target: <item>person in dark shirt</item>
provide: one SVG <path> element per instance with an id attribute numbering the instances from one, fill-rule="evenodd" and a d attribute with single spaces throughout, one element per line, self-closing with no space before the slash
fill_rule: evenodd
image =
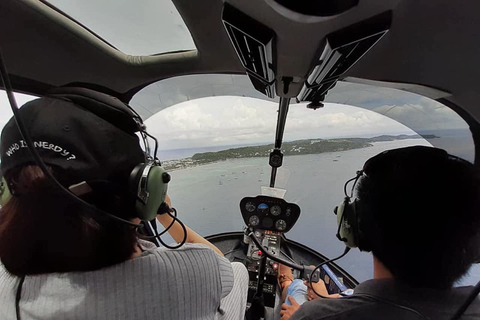
<path id="1" fill-rule="evenodd" d="M 363 251 L 372 252 L 374 263 L 374 278 L 358 285 L 352 296 L 337 298 L 321 299 L 314 293 L 310 284 L 305 287 L 306 302 L 301 305 L 291 296 L 287 298 L 288 302 L 282 305 L 282 320 L 360 319 L 451 319 L 472 292 L 472 287 L 454 287 L 455 282 L 465 275 L 473 263 L 479 260 L 480 203 L 480 172 L 471 163 L 451 155 L 440 149 L 418 146 L 386 151 L 368 160 L 352 181 L 357 184 L 355 200 L 346 195 L 345 202 L 335 211 L 339 217 L 339 230 L 337 237 L 351 247 L 357 247 Z M 480 319 L 480 302 L 477 298 L 463 314 L 461 319 Z M 316 291 L 323 295 L 327 293 L 323 282 L 313 284 Z"/>

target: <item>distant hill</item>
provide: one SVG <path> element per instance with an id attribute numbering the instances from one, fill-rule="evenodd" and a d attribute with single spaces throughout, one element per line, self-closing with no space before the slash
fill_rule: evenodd
<path id="1" fill-rule="evenodd" d="M 309 139 L 286 142 L 282 143 L 282 151 L 286 156 L 293 155 L 318 154 L 328 152 L 335 152 L 348 150 L 368 147 L 372 145 L 371 143 L 377 142 L 423 138 L 418 135 L 383 135 L 371 138 L 350 138 L 328 139 Z M 192 157 L 178 160 L 164 161 L 163 166 L 168 170 L 177 169 L 231 159 L 259 157 L 268 157 L 274 146 L 273 144 L 234 148 L 215 152 L 195 153 Z M 433 135 L 426 138 L 437 138 Z"/>

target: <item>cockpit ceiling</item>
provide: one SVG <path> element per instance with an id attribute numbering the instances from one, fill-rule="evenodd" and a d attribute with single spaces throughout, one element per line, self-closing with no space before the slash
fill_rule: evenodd
<path id="1" fill-rule="evenodd" d="M 327 34 L 391 9 L 393 15 L 391 29 L 382 40 L 345 74 L 345 76 L 379 81 L 414 84 L 436 89 L 448 94 L 443 98 L 459 106 L 480 122 L 480 93 L 477 82 L 480 77 L 480 43 L 480 22 L 477 17 L 480 7 L 479 1 L 458 2 L 445 0 L 431 1 L 399 0 L 361 1 L 349 11 L 333 17 L 311 17 L 291 12 L 271 0 L 226 0 L 230 4 L 274 30 L 277 37 L 277 77 L 288 76 L 306 77 L 317 56 L 319 45 Z M 223 0 L 204 0 L 200 1 L 180 0 L 173 1 L 193 37 L 197 50 L 154 56 L 130 56 L 119 52 L 64 16 L 37 0 L 1 0 L 0 5 L 0 44 L 15 87 L 20 90 L 41 93 L 49 87 L 77 83 L 87 83 L 127 99 L 144 86 L 157 80 L 181 75 L 203 73 L 245 73 L 229 40 L 221 21 Z"/>

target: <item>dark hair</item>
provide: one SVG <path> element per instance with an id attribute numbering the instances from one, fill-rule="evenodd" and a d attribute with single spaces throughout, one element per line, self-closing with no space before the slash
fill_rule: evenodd
<path id="1" fill-rule="evenodd" d="M 360 179 L 357 189 L 357 196 L 361 204 L 361 228 L 363 236 L 370 246 L 374 255 L 391 271 L 395 278 L 402 282 L 414 287 L 445 288 L 451 287 L 455 281 L 464 275 L 475 260 L 479 258 L 480 202 L 480 173 L 471 163 L 457 159 L 449 158 L 443 161 L 430 161 L 426 159 L 416 161 L 389 163 L 388 169 L 376 174 L 374 178 L 365 176 Z"/>
<path id="2" fill-rule="evenodd" d="M 125 261 L 134 253 L 137 240 L 135 231 L 132 227 L 114 220 L 94 210 L 75 202 L 58 189 L 43 173 L 37 166 L 28 166 L 11 170 L 6 177 L 12 184 L 15 195 L 0 209 L 0 259 L 8 272 L 18 276 L 45 273 L 94 270 Z M 89 202 L 105 210 L 125 217 L 131 206 L 127 206 L 112 195 L 100 193 L 90 197 Z"/>

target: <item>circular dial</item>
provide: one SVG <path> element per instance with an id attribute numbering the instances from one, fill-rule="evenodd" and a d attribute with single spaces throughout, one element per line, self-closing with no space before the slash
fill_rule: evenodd
<path id="1" fill-rule="evenodd" d="M 285 221 L 286 220 L 281 219 L 277 221 L 276 220 L 275 226 L 277 230 L 282 231 L 286 230 L 287 225 Z"/>
<path id="2" fill-rule="evenodd" d="M 252 202 L 247 202 L 245 206 L 245 209 L 249 212 L 253 212 L 256 208 L 255 204 Z"/>
<path id="3" fill-rule="evenodd" d="M 281 212 L 281 207 L 279 205 L 275 205 L 270 208 L 270 213 L 275 216 L 279 215 Z"/>
<path id="4" fill-rule="evenodd" d="M 268 205 L 267 205 L 263 203 L 262 203 L 260 204 L 259 204 L 257 209 L 259 213 L 267 213 L 268 211 Z"/>
<path id="5" fill-rule="evenodd" d="M 252 226 L 257 226 L 259 224 L 260 220 L 258 216 L 254 215 L 252 215 L 249 219 L 249 224 Z"/>

